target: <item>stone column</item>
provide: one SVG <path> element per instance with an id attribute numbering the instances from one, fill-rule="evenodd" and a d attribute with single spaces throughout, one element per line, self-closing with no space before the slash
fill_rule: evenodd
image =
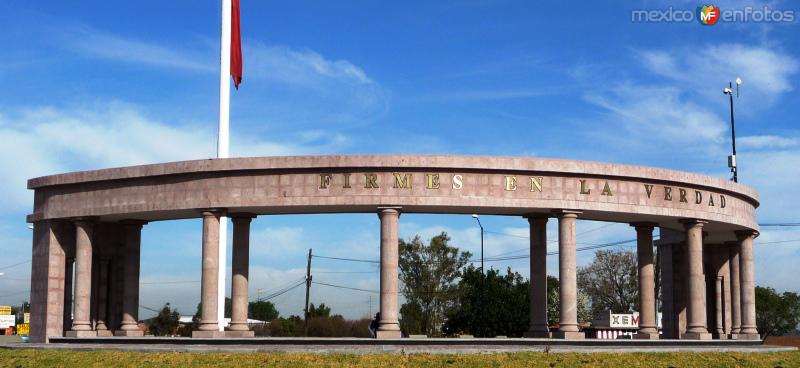
<path id="1" fill-rule="evenodd" d="M 30 342 L 45 343 L 49 337 L 62 337 L 65 330 L 64 325 L 65 308 L 64 304 L 65 284 L 65 248 L 73 241 L 75 232 L 70 223 L 51 221 L 39 221 L 33 223 L 31 286 L 30 300 L 31 310 Z"/>
<path id="2" fill-rule="evenodd" d="M 377 210 L 380 221 L 380 237 L 381 241 L 380 250 L 380 319 L 376 339 L 396 339 L 401 337 L 398 315 L 398 288 L 399 282 L 398 277 L 399 249 L 398 233 L 399 207 L 382 207 Z"/>
<path id="3" fill-rule="evenodd" d="M 673 261 L 673 244 L 660 244 L 658 250 L 659 254 L 661 285 L 660 289 L 662 297 L 662 332 L 664 338 L 672 339 L 678 337 L 677 330 L 677 322 L 675 314 L 674 276 Z"/>
<path id="4" fill-rule="evenodd" d="M 530 228 L 530 300 L 529 304 L 530 310 L 530 321 L 529 330 L 523 335 L 526 337 L 550 337 L 547 314 L 547 274 L 546 270 L 547 242 L 546 226 L 548 218 L 542 215 L 533 215 L 527 217 Z"/>
<path id="5" fill-rule="evenodd" d="M 113 336 L 107 325 L 107 311 L 108 306 L 107 302 L 108 298 L 108 273 L 109 259 L 100 259 L 98 262 L 98 284 L 96 289 L 97 293 L 97 322 L 96 324 L 97 336 L 102 337 L 108 337 Z"/>
<path id="6" fill-rule="evenodd" d="M 202 255 L 201 300 L 201 319 L 199 324 L 198 331 L 192 331 L 192 337 L 207 338 L 216 338 L 224 336 L 224 331 L 219 331 L 218 324 L 218 300 L 217 302 L 219 268 L 218 270 L 220 241 L 219 236 L 219 227 L 221 212 L 219 211 L 208 210 L 202 212 L 203 224 Z"/>
<path id="7" fill-rule="evenodd" d="M 715 332 L 716 338 L 721 339 L 726 339 L 727 337 L 724 330 L 723 299 L 723 277 L 719 276 L 715 276 Z"/>
<path id="8" fill-rule="evenodd" d="M 739 255 L 740 269 L 741 315 L 741 327 L 740 332 L 737 336 L 737 339 L 755 340 L 760 338 L 757 328 L 756 321 L 755 296 L 755 288 L 753 254 L 753 240 L 759 233 L 751 230 L 749 231 L 737 231 L 736 234 L 740 243 L 740 253 Z"/>
<path id="9" fill-rule="evenodd" d="M 229 328 L 225 333 L 225 337 L 254 337 L 254 332 L 249 330 L 249 326 L 247 322 L 249 301 L 248 296 L 249 252 L 250 224 L 255 215 L 236 214 L 229 216 L 232 218 L 233 226 L 232 263 L 232 278 L 231 299 L 232 307 L 231 322 Z"/>
<path id="10" fill-rule="evenodd" d="M 73 292 L 73 276 L 74 258 L 66 258 L 64 278 L 64 290 L 63 327 L 65 331 L 70 329 L 72 325 L 72 314 Z"/>
<path id="11" fill-rule="evenodd" d="M 559 210 L 555 212 L 558 218 L 559 238 L 559 270 L 560 292 L 560 324 L 559 331 L 553 334 L 553 337 L 563 339 L 582 339 L 585 337 L 584 333 L 579 332 L 577 317 L 577 289 L 576 266 L 576 220 L 580 211 Z"/>
<path id="12" fill-rule="evenodd" d="M 93 226 L 92 222 L 84 220 L 75 221 L 76 235 L 75 288 L 75 304 L 74 317 L 72 329 L 65 334 L 69 337 L 92 337 L 96 336 L 96 332 L 92 330 L 90 318 L 91 299 L 92 261 L 92 245 Z"/>
<path id="13" fill-rule="evenodd" d="M 653 261 L 653 231 L 656 224 L 652 223 L 635 223 L 631 225 L 635 227 L 637 234 L 637 248 L 639 291 L 640 310 L 639 331 L 633 338 L 640 339 L 659 339 L 657 323 L 657 318 L 655 304 L 655 277 Z"/>
<path id="14" fill-rule="evenodd" d="M 706 328 L 705 281 L 703 266 L 703 236 L 702 231 L 703 225 L 708 222 L 694 219 L 687 219 L 681 221 L 684 225 L 686 232 L 687 251 L 684 253 L 687 259 L 688 279 L 688 291 L 689 299 L 687 311 L 687 327 L 686 332 L 680 337 L 683 339 L 701 339 L 699 340 L 711 339 L 711 335 Z"/>
<path id="15" fill-rule="evenodd" d="M 739 246 L 739 242 L 731 242 L 726 244 L 728 244 L 730 252 L 730 274 L 731 296 L 731 314 L 732 322 L 730 338 L 735 340 L 740 332 L 741 326 L 741 306 L 740 275 Z"/>
<path id="16" fill-rule="evenodd" d="M 140 262 L 141 230 L 145 222 L 130 220 L 123 222 L 125 237 L 125 252 L 124 263 L 123 286 L 122 314 L 120 330 L 115 332 L 115 336 L 143 336 L 143 332 L 138 328 L 139 290 Z"/>

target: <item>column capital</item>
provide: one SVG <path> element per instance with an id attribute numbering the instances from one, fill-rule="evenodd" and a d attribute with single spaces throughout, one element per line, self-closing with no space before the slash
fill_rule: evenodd
<path id="1" fill-rule="evenodd" d="M 566 209 L 555 209 L 550 212 L 553 214 L 557 217 L 560 218 L 577 218 L 578 216 L 579 215 L 583 213 L 583 211 Z"/>
<path id="2" fill-rule="evenodd" d="M 396 214 L 399 216 L 401 213 L 402 207 L 400 206 L 381 206 L 377 207 L 377 212 L 379 217 L 386 214 Z"/>
<path id="3" fill-rule="evenodd" d="M 758 231 L 754 230 L 737 230 L 739 231 L 735 231 L 736 236 L 739 241 L 745 240 L 747 238 L 753 238 L 753 239 L 759 236 L 760 234 Z"/>
<path id="4" fill-rule="evenodd" d="M 633 222 L 629 224 L 637 230 L 642 229 L 647 229 L 651 231 L 657 226 L 658 226 L 658 223 L 650 222 Z"/>
<path id="5" fill-rule="evenodd" d="M 226 213 L 226 209 L 222 208 L 206 208 L 204 209 L 197 209 L 198 212 L 204 217 L 217 217 L 224 216 Z"/>
<path id="6" fill-rule="evenodd" d="M 227 217 L 231 218 L 232 221 L 244 221 L 246 220 L 248 222 L 257 217 L 257 215 L 252 213 L 242 212 L 233 212 L 227 214 Z"/>
<path id="7" fill-rule="evenodd" d="M 683 219 L 679 219 L 678 222 L 682 224 L 686 230 L 687 230 L 696 226 L 699 226 L 701 229 L 706 223 L 707 225 L 708 221 L 698 219 L 694 219 L 687 218 Z"/>
<path id="8" fill-rule="evenodd" d="M 120 223 L 120 224 L 127 227 L 140 227 L 140 228 L 148 223 L 148 221 L 136 219 L 125 219 L 118 222 Z"/>
<path id="9" fill-rule="evenodd" d="M 72 219 L 72 222 L 76 224 L 92 224 L 98 221 L 100 217 L 94 216 L 84 216 L 82 217 L 76 217 Z"/>

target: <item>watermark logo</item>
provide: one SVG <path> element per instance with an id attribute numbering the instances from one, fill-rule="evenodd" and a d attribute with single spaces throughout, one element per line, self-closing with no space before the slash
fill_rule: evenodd
<path id="1" fill-rule="evenodd" d="M 720 12 L 719 8 L 712 5 L 705 5 L 697 7 L 697 18 L 700 23 L 704 25 L 712 25 L 716 24 L 720 16 Z"/>
<path id="2" fill-rule="evenodd" d="M 670 7 L 661 9 L 631 9 L 631 22 L 638 23 L 691 23 L 696 21 L 703 25 L 714 25 L 718 23 L 793 23 L 797 21 L 797 16 L 795 10 L 778 9 L 765 5 L 760 7 L 746 6 L 739 8 L 728 8 L 722 9 L 713 5 L 700 5 L 693 12 L 691 9 Z"/>

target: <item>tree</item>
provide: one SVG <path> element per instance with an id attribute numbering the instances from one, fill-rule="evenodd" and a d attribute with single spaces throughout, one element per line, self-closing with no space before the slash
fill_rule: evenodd
<path id="1" fill-rule="evenodd" d="M 331 308 L 326 306 L 322 303 L 316 307 L 312 302 L 309 307 L 308 315 L 309 319 L 317 317 L 330 317 L 331 312 Z"/>
<path id="2" fill-rule="evenodd" d="M 756 320 L 758 329 L 765 340 L 767 336 L 774 335 L 781 335 L 795 330 L 800 322 L 800 295 L 793 292 L 785 292 L 779 295 L 773 288 L 757 286 L 755 290 L 756 306 Z"/>
<path id="3" fill-rule="evenodd" d="M 461 275 L 462 268 L 468 263 L 471 253 L 467 252 L 461 252 L 458 248 L 449 245 L 450 237 L 443 232 L 431 239 L 428 245 L 424 244 L 418 235 L 410 241 L 399 240 L 399 257 L 400 279 L 403 285 L 403 293 L 405 301 L 400 310 L 402 317 L 400 322 L 401 328 L 406 334 L 425 334 L 429 336 L 440 336 L 446 313 L 453 307 L 453 293 L 456 287 L 455 282 Z"/>
<path id="4" fill-rule="evenodd" d="M 273 303 L 266 301 L 259 301 L 248 302 L 248 318 L 264 321 L 270 321 L 279 317 L 279 313 Z M 191 330 L 195 330 L 199 324 L 201 317 L 201 303 L 198 303 L 193 319 Z M 225 312 L 224 316 L 227 318 L 231 318 L 232 314 L 232 302 L 231 298 L 225 297 Z"/>
<path id="5" fill-rule="evenodd" d="M 275 306 L 272 302 L 266 301 L 254 301 L 249 303 L 248 308 L 249 317 L 253 319 L 264 321 L 270 321 L 274 319 L 278 318 L 279 314 Z"/>
<path id="6" fill-rule="evenodd" d="M 529 282 L 523 279 L 519 273 L 513 272 L 508 268 L 505 275 L 501 275 L 499 271 L 494 269 L 487 270 L 485 276 L 480 269 L 470 265 L 463 271 L 463 276 L 458 284 L 455 307 L 448 313 L 443 329 L 446 334 L 453 335 L 461 333 L 473 334 L 478 337 L 492 337 L 500 335 L 519 337 L 529 328 Z"/>
<path id="7" fill-rule="evenodd" d="M 549 275 L 547 277 L 547 310 L 548 324 L 553 325 L 558 324 L 560 319 L 560 286 L 559 279 L 553 276 Z M 590 322 L 593 317 L 593 313 L 591 309 L 591 304 L 588 295 L 581 290 L 578 290 L 577 297 L 577 314 L 578 322 L 581 323 Z"/>
<path id="8" fill-rule="evenodd" d="M 174 335 L 178 329 L 180 316 L 178 311 L 171 309 L 170 303 L 166 303 L 157 316 L 150 320 L 148 328 L 151 333 L 156 336 L 163 336 Z"/>
<path id="9" fill-rule="evenodd" d="M 605 314 L 609 311 L 616 313 L 628 313 L 639 310 L 638 283 L 638 270 L 636 256 L 633 252 L 625 251 L 597 251 L 591 264 L 577 269 L 578 288 L 587 294 L 589 298 L 593 315 Z"/>

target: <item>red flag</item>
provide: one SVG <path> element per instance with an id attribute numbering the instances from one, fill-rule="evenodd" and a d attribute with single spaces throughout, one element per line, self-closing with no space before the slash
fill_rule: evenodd
<path id="1" fill-rule="evenodd" d="M 242 53 L 240 27 L 240 17 L 239 0 L 232 0 L 231 29 L 231 53 L 230 57 L 231 61 L 230 66 L 230 72 L 236 89 L 238 90 L 238 86 L 242 80 Z"/>

